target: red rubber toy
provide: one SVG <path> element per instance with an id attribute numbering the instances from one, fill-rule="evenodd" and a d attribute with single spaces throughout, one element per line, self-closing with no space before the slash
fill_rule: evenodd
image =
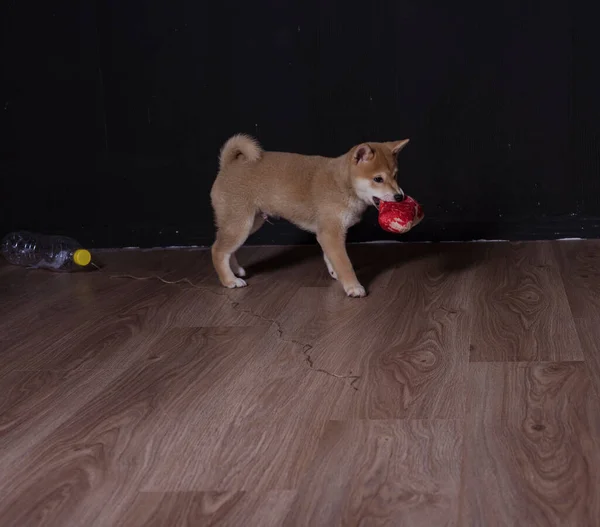
<path id="1" fill-rule="evenodd" d="M 389 232 L 402 234 L 407 232 L 421 222 L 424 216 L 422 208 L 418 202 L 412 198 L 407 196 L 402 202 L 393 202 L 381 201 L 379 207 L 379 223 L 382 228 Z"/>

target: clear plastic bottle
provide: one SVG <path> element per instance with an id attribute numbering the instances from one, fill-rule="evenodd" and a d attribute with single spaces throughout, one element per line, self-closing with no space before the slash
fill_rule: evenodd
<path id="1" fill-rule="evenodd" d="M 91 263 L 91 253 L 82 248 L 80 244 L 73 239 L 62 236 L 49 236 L 22 231 L 11 233 L 4 237 L 0 246 L 2 254 L 9 263 L 32 268 L 43 268 L 58 271 L 74 271 L 83 269 Z"/>

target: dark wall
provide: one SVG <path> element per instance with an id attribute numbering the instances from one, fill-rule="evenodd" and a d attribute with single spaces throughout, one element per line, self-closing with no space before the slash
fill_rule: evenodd
<path id="1" fill-rule="evenodd" d="M 191 0 L 150 1 L 99 0 L 95 3 L 74 0 L 19 2 L 9 0 L 0 7 L 3 40 L 0 94 L 0 232 L 20 228 L 72 234 L 91 247 L 210 244 L 214 233 L 209 197 L 221 144 L 234 132 L 255 134 L 267 149 L 337 156 L 363 140 L 413 139 L 400 158 L 401 183 L 405 190 L 423 203 L 427 220 L 403 238 L 386 235 L 377 225 L 373 209 L 351 233 L 351 240 L 401 239 L 418 240 L 522 239 L 599 236 L 600 232 L 600 176 L 599 172 L 600 86 L 596 55 L 600 42 L 595 25 L 598 9 L 590 2 L 508 0 L 493 4 L 477 1 L 386 0 L 367 6 L 365 2 L 331 0 L 203 3 Z M 295 243 L 313 241 L 312 237 L 283 222 L 267 226 L 250 240 L 255 243 Z"/>

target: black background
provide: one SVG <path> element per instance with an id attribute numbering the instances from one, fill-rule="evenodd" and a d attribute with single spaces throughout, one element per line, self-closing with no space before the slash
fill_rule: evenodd
<path id="1" fill-rule="evenodd" d="M 598 236 L 600 232 L 600 121 L 597 10 L 592 2 L 506 0 L 497 4 L 478 1 L 385 0 L 369 5 L 363 2 L 323 0 L 201 3 L 195 0 L 4 1 L 0 10 L 2 36 L 0 102 L 0 234 L 16 228 L 73 235 L 89 247 L 209 245 L 214 235 L 209 196 L 221 144 L 235 132 L 255 134 L 266 149 L 337 156 L 359 142 L 411 138 L 410 146 L 400 155 L 401 186 L 424 204 L 426 221 L 403 238 L 384 233 L 377 225 L 374 209 L 350 232 L 352 241 L 385 239 L 424 240 L 525 239 Z M 267 226 L 251 239 L 250 243 L 304 243 L 315 238 L 283 222 Z"/>

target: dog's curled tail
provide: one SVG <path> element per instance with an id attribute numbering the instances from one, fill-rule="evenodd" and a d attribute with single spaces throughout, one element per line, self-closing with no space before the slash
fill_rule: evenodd
<path id="1" fill-rule="evenodd" d="M 221 150 L 219 162 L 219 166 L 221 170 L 232 162 L 242 157 L 247 162 L 253 162 L 257 161 L 261 158 L 263 151 L 257 140 L 245 134 L 237 134 L 226 141 Z"/>

